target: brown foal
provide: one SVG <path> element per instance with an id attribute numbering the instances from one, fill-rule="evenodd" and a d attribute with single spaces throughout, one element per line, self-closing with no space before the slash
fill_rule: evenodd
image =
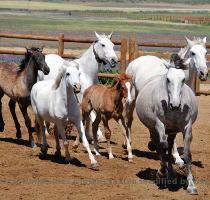
<path id="1" fill-rule="evenodd" d="M 126 86 L 126 82 L 129 82 L 131 84 L 132 77 L 124 73 L 118 75 L 114 80 L 114 86 L 110 87 L 99 84 L 90 86 L 84 93 L 83 100 L 81 105 L 84 125 L 85 125 L 89 117 L 91 111 L 94 110 L 96 113 L 96 118 L 92 125 L 92 130 L 93 134 L 94 144 L 96 155 L 100 155 L 98 149 L 99 151 L 97 136 L 97 132 L 99 124 L 102 120 L 105 130 L 105 135 L 107 142 L 109 158 L 110 159 L 114 158 L 112 152 L 110 144 L 111 133 L 108 122 L 112 117 L 114 119 L 122 126 L 124 135 L 127 143 L 128 159 L 131 163 L 133 157 L 131 147 L 129 140 L 129 136 L 128 129 L 125 122 L 123 115 L 123 99 L 126 99 L 128 95 L 128 91 Z"/>

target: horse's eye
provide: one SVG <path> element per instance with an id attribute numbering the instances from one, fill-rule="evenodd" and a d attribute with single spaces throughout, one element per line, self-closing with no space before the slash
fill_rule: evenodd
<path id="1" fill-rule="evenodd" d="M 195 56 L 195 53 L 193 52 L 190 53 L 192 54 L 190 55 Z"/>
<path id="2" fill-rule="evenodd" d="M 103 44 L 100 45 L 103 47 L 105 47 L 105 45 Z"/>
<path id="3" fill-rule="evenodd" d="M 185 79 L 183 79 L 182 81 L 184 84 L 185 80 Z"/>
<path id="4" fill-rule="evenodd" d="M 167 81 L 169 84 L 170 81 L 167 77 Z"/>
<path id="5" fill-rule="evenodd" d="M 66 73 L 66 76 L 70 76 L 70 73 Z"/>

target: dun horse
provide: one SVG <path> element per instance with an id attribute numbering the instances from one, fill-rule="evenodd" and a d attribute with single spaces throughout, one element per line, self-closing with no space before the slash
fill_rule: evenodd
<path id="1" fill-rule="evenodd" d="M 18 102 L 19 106 L 24 118 L 26 126 L 28 130 L 29 134 L 29 141 L 32 147 L 36 146 L 35 145 L 34 140 L 32 134 L 31 121 L 29 117 L 27 112 L 27 108 L 30 104 L 30 93 L 32 87 L 37 81 L 38 70 L 41 70 L 46 76 L 49 72 L 49 68 L 45 61 L 45 57 L 42 53 L 42 50 L 37 48 L 30 48 L 32 49 L 27 49 L 27 51 L 24 58 L 19 66 L 15 63 L 11 62 L 6 62 L 0 63 L 0 101 L 5 94 L 10 97 L 9 106 L 11 113 L 15 123 L 16 131 L 16 137 L 21 139 L 21 134 L 20 125 L 17 118 L 15 111 L 15 102 Z M 4 126 L 5 124 L 2 115 L 2 103 L 0 103 L 0 132 L 4 131 Z"/>

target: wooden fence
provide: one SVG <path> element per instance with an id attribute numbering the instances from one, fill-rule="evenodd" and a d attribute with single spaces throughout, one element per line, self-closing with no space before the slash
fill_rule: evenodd
<path id="1" fill-rule="evenodd" d="M 126 68 L 127 62 L 130 62 L 136 58 L 143 55 L 154 55 L 165 59 L 169 59 L 171 55 L 171 53 L 169 52 L 165 52 L 161 53 L 157 52 L 146 52 L 141 50 L 142 47 L 149 47 L 172 48 L 180 48 L 184 47 L 184 44 L 159 43 L 146 43 L 142 42 L 138 43 L 136 37 L 132 37 L 128 39 L 124 38 L 119 39 L 121 40 L 114 40 L 113 43 L 120 46 L 120 72 L 124 72 Z M 35 40 L 50 41 L 54 41 L 58 43 L 58 49 L 57 51 L 60 56 L 66 58 L 76 58 L 80 55 L 73 53 L 65 53 L 65 51 L 64 46 L 65 42 L 84 43 L 92 43 L 95 41 L 91 39 L 79 38 L 69 38 L 64 36 L 64 34 L 61 34 L 57 36 L 24 35 L 20 34 L 16 34 L 0 33 L 0 38 L 7 38 L 24 39 Z M 21 55 L 25 54 L 25 50 L 23 49 L 19 50 L 12 48 L 2 48 L 4 49 L 0 49 L 0 54 L 6 54 Z M 198 95 L 202 94 L 206 95 L 210 95 L 210 90 L 206 91 L 202 91 L 200 85 L 200 81 L 197 77 L 195 81 L 196 94 Z M 98 76 L 103 77 L 110 77 L 112 78 L 116 75 L 112 74 L 99 73 Z M 208 81 L 202 82 L 202 84 L 210 84 L 210 80 L 206 80 Z M 210 55 L 206 56 L 210 62 Z M 210 45 L 207 45 L 207 48 L 210 48 Z"/>

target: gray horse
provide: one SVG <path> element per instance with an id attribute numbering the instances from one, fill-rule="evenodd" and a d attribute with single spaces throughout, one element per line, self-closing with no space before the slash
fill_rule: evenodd
<path id="1" fill-rule="evenodd" d="M 192 124 L 196 121 L 198 111 L 195 96 L 193 92 L 185 83 L 185 74 L 183 69 L 179 69 L 175 68 L 174 62 L 165 75 L 156 76 L 145 85 L 140 92 L 137 97 L 136 104 L 136 108 L 137 114 L 140 120 L 149 130 L 151 135 L 152 141 L 156 146 L 156 149 L 160 157 L 161 167 L 158 171 L 157 176 L 162 178 L 168 171 L 169 175 L 173 172 L 172 165 L 172 150 L 175 137 L 178 132 L 182 132 L 184 140 L 184 158 L 188 172 L 187 178 L 188 184 L 187 191 L 191 194 L 197 194 L 197 192 L 193 179 L 191 168 L 191 155 L 190 146 L 192 138 Z M 168 165 L 166 159 L 166 153 L 168 151 L 169 158 Z"/>

